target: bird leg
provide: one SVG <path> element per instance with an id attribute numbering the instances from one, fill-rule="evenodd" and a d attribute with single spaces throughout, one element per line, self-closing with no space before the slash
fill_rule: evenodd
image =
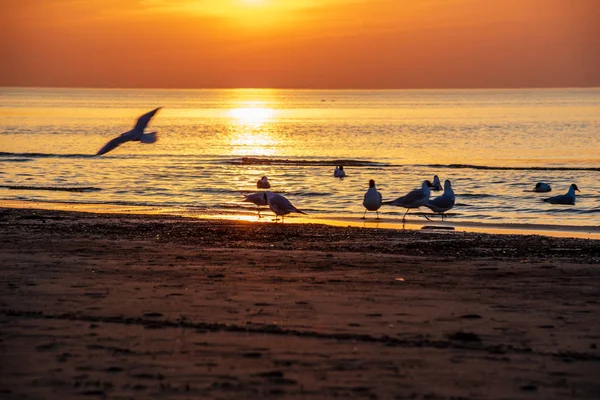
<path id="1" fill-rule="evenodd" d="M 360 219 L 366 219 L 366 214 L 367 210 L 366 208 L 362 218 Z"/>
<path id="2" fill-rule="evenodd" d="M 380 218 L 379 217 L 378 210 L 376 210 L 377 216 L 377 218 L 375 219 L 379 220 Z"/>
<path id="3" fill-rule="evenodd" d="M 403 221 L 404 221 L 406 216 L 408 213 L 410 209 L 409 207 L 403 217 Z"/>

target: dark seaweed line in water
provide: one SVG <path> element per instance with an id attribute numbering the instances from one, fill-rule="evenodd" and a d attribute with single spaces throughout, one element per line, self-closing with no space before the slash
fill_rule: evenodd
<path id="1" fill-rule="evenodd" d="M 491 166 L 485 166 L 465 164 L 417 164 L 414 166 L 423 167 L 439 168 L 458 169 L 469 169 L 492 170 L 512 170 L 535 171 L 600 171 L 600 167 L 513 167 Z"/>
<path id="2" fill-rule="evenodd" d="M 43 153 L 18 153 L 4 152 L 0 152 L 0 157 L 15 157 L 36 158 L 85 158 L 96 157 L 96 154 L 65 154 Z M 3 160 L 0 158 L 0 161 L 7 161 Z"/>
<path id="3" fill-rule="evenodd" d="M 402 339 L 385 335 L 379 337 L 367 334 L 345 333 L 329 333 L 306 330 L 288 329 L 275 325 L 252 324 L 242 325 L 205 322 L 192 322 L 188 320 L 155 320 L 148 318 L 97 316 L 68 313 L 58 314 L 46 314 L 42 312 L 0 309 L 0 314 L 10 317 L 75 321 L 96 322 L 143 326 L 150 328 L 182 328 L 213 332 L 250 333 L 299 337 L 317 339 L 370 343 L 378 343 L 393 347 L 423 347 L 443 349 L 450 348 L 476 350 L 494 353 L 515 353 L 576 359 L 580 361 L 600 361 L 600 356 L 590 353 L 568 352 L 550 352 L 536 351 L 528 347 L 518 348 L 508 345 L 501 345 L 483 346 L 478 336 L 472 333 L 459 332 L 449 336 L 449 340 L 433 340 L 417 338 L 413 339 Z"/>
<path id="4" fill-rule="evenodd" d="M 252 165 L 298 165 L 321 166 L 335 166 L 339 165 L 346 166 L 387 166 L 391 164 L 370 161 L 366 161 L 347 159 L 321 160 L 310 160 L 300 159 L 296 160 L 284 159 L 258 158 L 250 157 L 242 157 L 244 158 L 225 161 L 225 163 L 233 164 Z"/>
<path id="5" fill-rule="evenodd" d="M 1 188 L 12 190 L 30 190 L 51 191 L 55 191 L 78 192 L 86 192 L 101 191 L 101 188 L 93 187 L 53 187 L 31 186 L 5 185 L 0 185 L 0 189 Z"/>

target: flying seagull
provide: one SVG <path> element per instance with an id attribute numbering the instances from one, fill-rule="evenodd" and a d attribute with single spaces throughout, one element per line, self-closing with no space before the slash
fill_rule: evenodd
<path id="1" fill-rule="evenodd" d="M 576 198 L 575 191 L 580 191 L 576 184 L 572 184 L 569 189 L 567 193 L 562 195 L 559 195 L 542 200 L 551 204 L 558 204 L 575 205 Z"/>
<path id="2" fill-rule="evenodd" d="M 157 142 L 156 132 L 146 133 L 143 132 L 152 118 L 162 107 L 159 107 L 141 116 L 132 130 L 124 133 L 108 142 L 107 144 L 98 151 L 97 155 L 102 155 L 114 149 L 125 142 L 132 141 L 138 141 L 147 144 Z"/>

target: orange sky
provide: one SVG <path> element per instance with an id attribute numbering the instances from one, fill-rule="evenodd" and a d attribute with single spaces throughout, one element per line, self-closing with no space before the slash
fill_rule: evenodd
<path id="1" fill-rule="evenodd" d="M 600 1 L 596 0 L 133 0 L 5 0 L 0 18 L 0 85 L 24 86 L 198 88 L 231 87 L 351 88 L 439 88 L 600 86 Z"/>

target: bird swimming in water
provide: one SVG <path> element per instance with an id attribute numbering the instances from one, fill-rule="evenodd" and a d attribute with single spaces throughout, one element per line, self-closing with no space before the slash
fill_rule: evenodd
<path id="1" fill-rule="evenodd" d="M 453 208 L 455 204 L 455 195 L 451 186 L 451 182 L 447 179 L 444 183 L 444 193 L 440 196 L 433 199 L 428 202 L 425 206 L 431 209 L 435 213 L 440 213 L 443 222 L 445 212 Z"/>
<path id="2" fill-rule="evenodd" d="M 546 183 L 542 182 L 537 182 L 533 191 L 534 192 L 542 193 L 551 192 L 552 189 L 550 185 Z"/>
<path id="3" fill-rule="evenodd" d="M 142 143 L 148 144 L 156 142 L 157 139 L 156 132 L 144 133 L 144 131 L 152 118 L 162 107 L 159 107 L 139 117 L 133 129 L 120 135 L 110 141 L 98 151 L 97 155 L 102 155 L 114 149 L 120 145 L 129 141 L 138 141 Z"/>
<path id="4" fill-rule="evenodd" d="M 282 223 L 284 220 L 284 216 L 293 212 L 307 215 L 306 213 L 298 209 L 294 206 L 291 203 L 287 198 L 283 196 L 266 190 L 263 194 L 264 198 L 272 212 L 276 215 L 276 221 L 279 216 L 283 217 L 282 218 Z"/>
<path id="5" fill-rule="evenodd" d="M 580 191 L 575 183 L 571 185 L 567 193 L 562 195 L 559 195 L 542 200 L 551 204 L 556 204 L 575 205 L 576 200 L 575 191 Z"/>
<path id="6" fill-rule="evenodd" d="M 365 219 L 367 211 L 377 211 L 377 219 L 379 219 L 378 210 L 382 204 L 382 197 L 381 193 L 376 190 L 375 181 L 371 179 L 369 182 L 369 188 L 364 196 L 363 205 L 365 208 L 365 212 L 362 218 Z"/>
<path id="7" fill-rule="evenodd" d="M 261 218 L 260 211 L 260 206 L 266 206 L 267 204 L 266 195 L 265 197 L 264 192 L 258 192 L 256 193 L 252 193 L 247 195 L 243 195 L 245 196 L 245 198 L 242 202 L 250 202 L 256 205 L 258 213 L 258 217 Z"/>
<path id="8" fill-rule="evenodd" d="M 336 167 L 334 171 L 334 177 L 339 178 L 343 178 L 347 175 L 346 174 L 343 168 L 345 168 L 341 165 Z"/>
<path id="9" fill-rule="evenodd" d="M 407 208 L 407 210 L 403 217 L 403 222 L 410 209 L 417 208 L 424 206 L 429 202 L 431 181 L 427 180 L 424 180 L 421 187 L 422 188 L 414 190 L 410 192 L 404 196 L 400 197 L 395 200 L 391 201 L 382 202 L 382 205 L 392 205 Z"/>
<path id="10" fill-rule="evenodd" d="M 257 188 L 268 189 L 271 187 L 271 186 L 266 176 L 264 176 L 259 180 L 257 182 Z"/>
<path id="11" fill-rule="evenodd" d="M 442 190 L 442 186 L 439 177 L 436 175 L 434 175 L 434 176 L 431 188 L 429 189 L 439 191 L 437 190 Z"/>

